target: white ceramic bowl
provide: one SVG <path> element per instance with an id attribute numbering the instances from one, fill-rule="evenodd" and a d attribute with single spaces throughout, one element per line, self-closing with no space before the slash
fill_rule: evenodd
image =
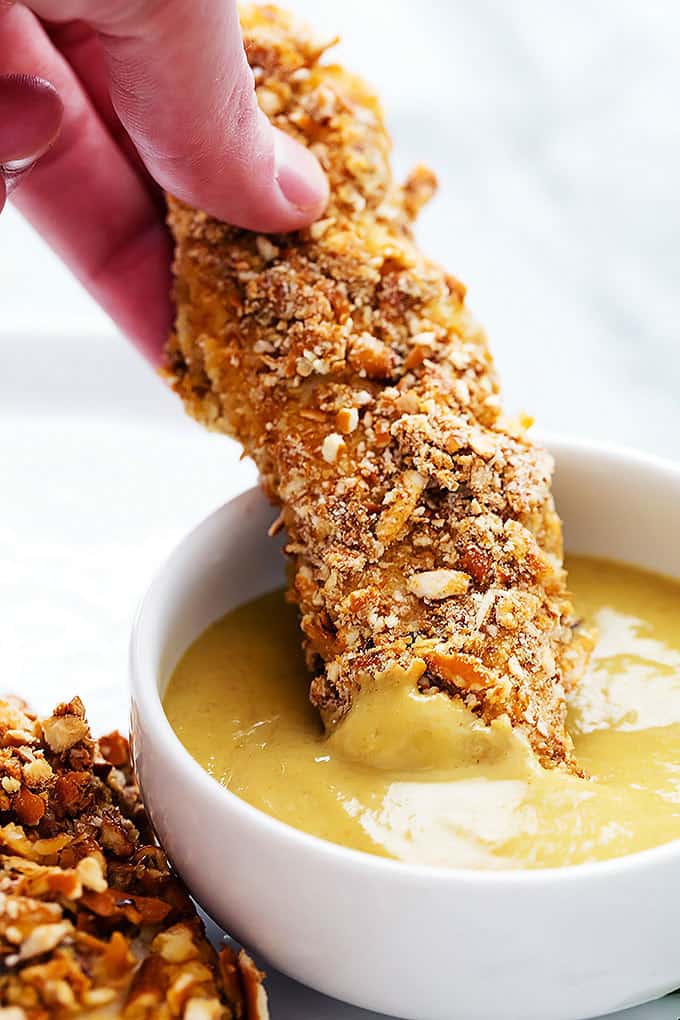
<path id="1" fill-rule="evenodd" d="M 263 814 L 223 789 L 191 758 L 169 726 L 161 704 L 161 694 L 180 655 L 208 624 L 236 605 L 283 583 L 284 564 L 278 545 L 264 536 L 274 513 L 257 490 L 250 490 L 217 511 L 184 539 L 157 576 L 139 609 L 132 640 L 132 724 L 134 757 L 145 800 L 158 836 L 197 900 L 224 927 L 283 972 L 320 991 L 370 1009 L 414 1020 L 577 1020 L 620 1009 L 662 995 L 680 984 L 680 841 L 628 857 L 602 863 L 536 871 L 438 870 L 354 852 L 302 833 Z M 587 442 L 548 440 L 557 462 L 555 489 L 570 551 L 614 558 L 680 577 L 680 544 L 675 540 L 680 513 L 680 468 L 654 458 Z"/>

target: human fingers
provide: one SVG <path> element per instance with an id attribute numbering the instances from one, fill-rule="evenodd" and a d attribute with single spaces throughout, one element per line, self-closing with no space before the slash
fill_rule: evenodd
<path id="1" fill-rule="evenodd" d="M 98 31 L 108 62 L 113 102 L 118 114 L 154 179 L 176 196 L 233 224 L 263 231 L 287 231 L 306 225 L 321 213 L 327 200 L 327 181 L 312 153 L 272 126 L 257 104 L 252 75 L 243 49 L 236 0 L 31 0 L 30 7 L 44 18 L 62 21 L 82 18 Z"/>
<path id="2" fill-rule="evenodd" d="M 164 224 L 149 193 L 105 128 L 72 70 L 52 45 L 36 18 L 25 7 L 17 5 L 0 16 L 0 52 L 3 70 L 14 73 L 34 73 L 52 82 L 64 104 L 62 129 L 52 148 L 38 161 L 13 194 L 12 200 L 75 273 L 99 303 L 151 361 L 158 364 L 172 318 L 169 295 L 171 247 Z"/>

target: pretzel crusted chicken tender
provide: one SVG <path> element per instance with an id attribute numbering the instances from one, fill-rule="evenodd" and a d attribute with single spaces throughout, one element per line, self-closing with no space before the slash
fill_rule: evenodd
<path id="1" fill-rule="evenodd" d="M 308 664 L 314 675 L 310 695 L 329 729 L 341 722 L 359 694 L 405 674 L 422 690 L 439 689 L 463 700 L 485 723 L 505 715 L 527 737 L 542 764 L 571 763 L 571 742 L 565 727 L 565 690 L 574 683 L 585 654 L 585 642 L 579 638 L 562 563 L 562 533 L 550 490 L 552 459 L 529 439 L 523 426 L 501 415 L 498 387 L 485 337 L 466 309 L 464 286 L 425 257 L 413 241 L 411 223 L 436 186 L 431 172 L 418 167 L 401 187 L 393 183 L 389 163 L 390 145 L 377 99 L 360 79 L 320 60 L 325 48 L 288 16 L 274 7 L 244 9 L 242 23 L 260 104 L 275 124 L 312 148 L 328 174 L 332 197 L 323 219 L 296 234 L 263 236 L 225 225 L 170 198 L 169 220 L 176 242 L 176 330 L 167 349 L 167 369 L 189 412 L 210 428 L 236 436 L 257 463 L 267 493 L 280 506 L 294 567 L 291 594 L 299 604 Z"/>

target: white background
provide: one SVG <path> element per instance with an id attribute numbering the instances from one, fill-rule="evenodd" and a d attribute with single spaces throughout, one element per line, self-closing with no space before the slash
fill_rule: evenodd
<path id="1" fill-rule="evenodd" d="M 677 108 L 680 91 L 680 6 L 673 0 L 453 0 L 297 0 L 293 5 L 330 35 L 339 30 L 344 38 L 339 55 L 370 78 L 381 92 L 395 140 L 397 166 L 402 170 L 422 159 L 441 176 L 441 195 L 422 218 L 421 236 L 428 249 L 469 285 L 471 304 L 489 330 L 510 403 L 531 408 L 545 426 L 610 437 L 672 453 L 680 451 L 678 432 L 680 297 L 680 115 Z M 0 295 L 3 329 L 77 333 L 93 343 L 95 336 L 111 335 L 113 328 L 10 211 L 0 225 Z"/>
<path id="2" fill-rule="evenodd" d="M 422 159 L 440 175 L 441 194 L 423 216 L 419 235 L 429 250 L 469 285 L 469 302 L 486 325 L 502 373 L 508 407 L 533 412 L 542 427 L 621 442 L 680 457 L 680 113 L 680 6 L 675 1 L 553 0 L 418 0 L 299 0 L 293 5 L 328 33 L 343 32 L 341 57 L 376 83 L 386 104 L 399 171 Z M 133 609 L 155 566 L 186 529 L 255 476 L 229 441 L 207 435 L 185 419 L 175 401 L 12 209 L 0 218 L 0 579 L 2 688 L 18 690 L 46 709 L 51 700 L 82 692 L 96 727 L 126 723 L 126 642 Z M 275 995 L 276 1020 L 348 1020 L 358 1014 L 290 990 Z M 648 1020 L 670 1020 L 680 1009 L 667 1000 L 638 1014 Z"/>

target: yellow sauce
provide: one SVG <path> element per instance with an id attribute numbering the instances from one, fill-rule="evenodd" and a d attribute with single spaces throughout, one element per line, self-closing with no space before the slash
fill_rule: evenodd
<path id="1" fill-rule="evenodd" d="M 680 584 L 626 566 L 584 558 L 570 559 L 570 585 L 580 610 L 597 628 L 598 640 L 587 677 L 569 709 L 578 760 L 592 778 L 584 781 L 560 770 L 545 770 L 536 764 L 524 740 L 501 721 L 485 728 L 463 706 L 440 694 L 420 694 L 403 679 L 378 692 L 364 694 L 330 740 L 324 737 L 318 715 L 307 702 L 308 677 L 301 657 L 296 614 L 277 591 L 239 608 L 209 628 L 182 657 L 169 684 L 164 706 L 172 726 L 190 753 L 221 784 L 261 810 L 300 829 L 345 846 L 411 862 L 443 866 L 490 868 L 559 866 L 620 856 L 680 838 Z"/>

